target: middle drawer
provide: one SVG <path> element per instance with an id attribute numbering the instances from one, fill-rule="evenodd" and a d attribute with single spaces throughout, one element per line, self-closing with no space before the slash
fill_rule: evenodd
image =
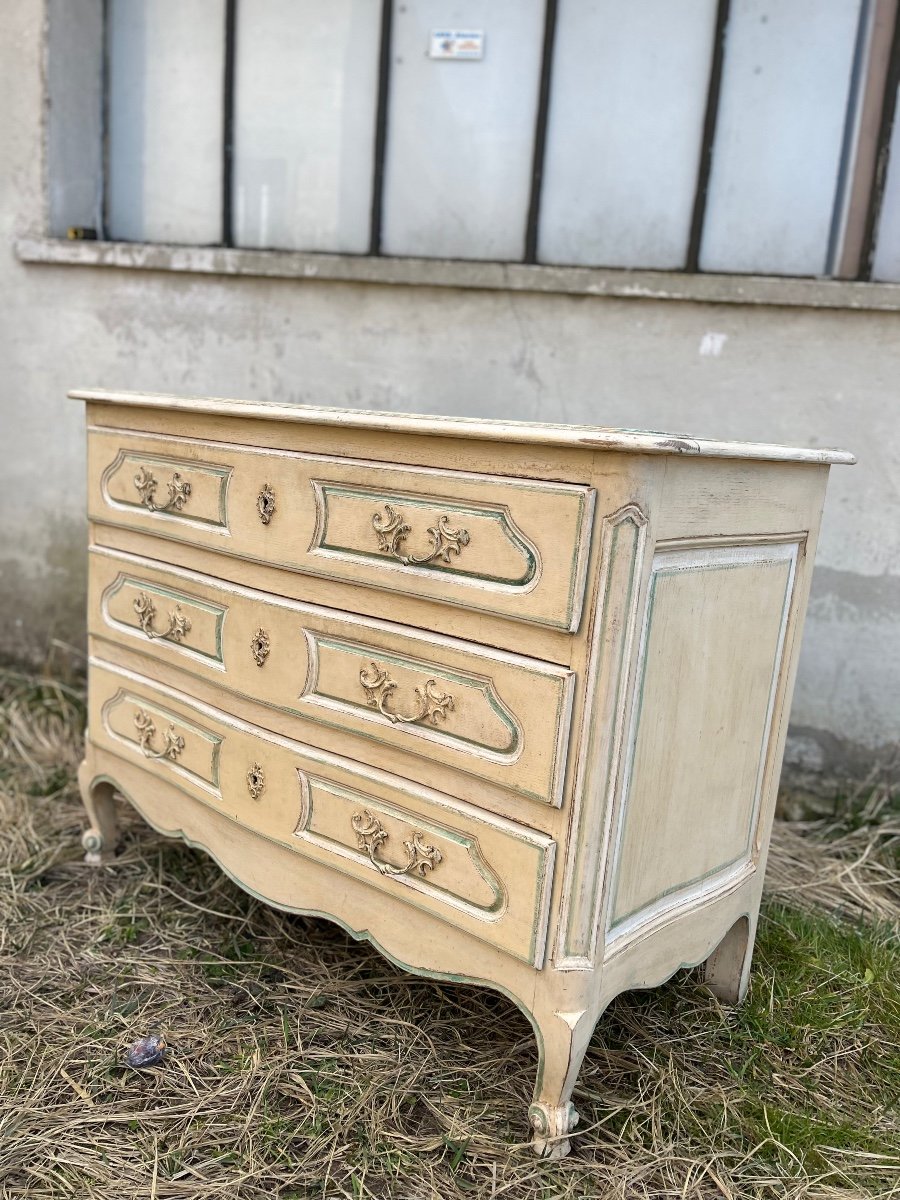
<path id="1" fill-rule="evenodd" d="M 336 728 L 366 739 L 355 756 L 378 766 L 378 744 L 394 747 L 465 772 L 535 801 L 559 807 L 562 797 L 575 673 L 566 668 L 440 635 L 414 632 L 402 625 L 349 614 L 268 594 L 133 555 L 95 547 L 91 552 L 89 632 L 166 661 L 241 696 L 317 724 Z"/>

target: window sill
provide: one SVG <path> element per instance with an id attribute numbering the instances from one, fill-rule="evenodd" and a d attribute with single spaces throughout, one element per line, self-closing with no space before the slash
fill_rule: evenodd
<path id="1" fill-rule="evenodd" d="M 15 251 L 21 262 L 237 276 L 569 294 L 587 296 L 858 310 L 900 311 L 900 284 L 724 274 L 684 274 L 677 272 L 571 267 L 432 259 L 380 257 L 117 242 L 94 242 L 22 236 L 15 241 Z"/>

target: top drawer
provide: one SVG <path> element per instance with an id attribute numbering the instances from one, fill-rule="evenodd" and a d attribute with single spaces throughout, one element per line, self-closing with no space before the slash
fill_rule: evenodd
<path id="1" fill-rule="evenodd" d="M 89 437 L 89 513 L 92 518 L 288 569 L 394 591 L 573 632 L 580 621 L 595 492 L 589 487 L 429 468 L 404 467 L 340 458 L 94 428 Z"/>

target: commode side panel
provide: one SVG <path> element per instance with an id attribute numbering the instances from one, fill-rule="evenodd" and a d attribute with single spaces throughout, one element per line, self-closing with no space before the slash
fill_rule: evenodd
<path id="1" fill-rule="evenodd" d="M 798 546 L 794 543 L 683 549 L 658 553 L 654 560 L 642 630 L 637 682 L 611 880 L 608 939 L 615 940 L 658 915 L 661 910 L 726 886 L 735 875 L 752 868 L 754 836 L 776 692 L 781 668 Z"/>

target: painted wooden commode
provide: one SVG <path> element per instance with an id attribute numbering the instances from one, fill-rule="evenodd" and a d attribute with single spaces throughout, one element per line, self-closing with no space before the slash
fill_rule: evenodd
<path id="1" fill-rule="evenodd" d="M 526 1011 L 538 1036 L 539 1068 L 530 1118 L 537 1152 L 560 1156 L 578 1119 L 569 1097 L 595 1022 L 617 992 L 661 983 L 681 966 L 705 962 L 708 983 L 721 998 L 736 1002 L 745 992 L 800 636 L 829 464 L 854 461 L 847 453 L 708 441 L 620 430 L 495 422 L 79 390 L 88 418 L 90 550 L 89 735 L 79 781 L 91 824 L 83 839 L 91 863 L 115 851 L 114 793 L 126 797 L 155 828 L 205 848 L 240 884 L 275 906 L 332 918 L 412 972 L 494 986 Z"/>

